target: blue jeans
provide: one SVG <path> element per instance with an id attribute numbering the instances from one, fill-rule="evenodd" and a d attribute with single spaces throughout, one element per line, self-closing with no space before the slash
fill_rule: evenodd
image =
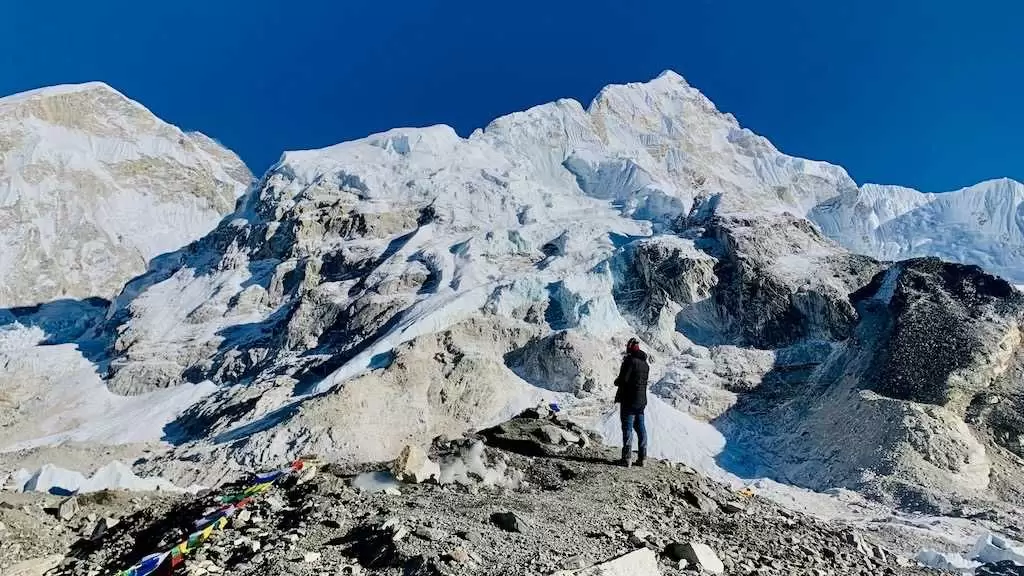
<path id="1" fill-rule="evenodd" d="M 624 454 L 629 454 L 632 450 L 633 431 L 635 430 L 639 443 L 638 450 L 640 454 L 646 455 L 647 447 L 647 436 L 645 424 L 645 417 L 643 411 L 635 411 L 622 405 L 620 412 L 623 440 L 623 450 Z"/>

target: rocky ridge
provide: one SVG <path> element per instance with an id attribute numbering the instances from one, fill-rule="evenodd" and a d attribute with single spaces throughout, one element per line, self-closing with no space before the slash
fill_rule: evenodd
<path id="1" fill-rule="evenodd" d="M 687 467 L 654 460 L 645 468 L 624 469 L 610 465 L 615 451 L 604 449 L 597 438 L 559 416 L 533 411 L 496 427 L 458 440 L 437 439 L 430 454 L 445 472 L 478 458 L 484 475 L 436 478 L 422 483 L 390 484 L 383 490 L 360 489 L 361 479 L 381 466 L 322 465 L 316 475 L 294 476 L 231 517 L 228 527 L 184 559 L 183 573 L 199 576 L 207 574 L 526 574 L 591 575 L 617 569 L 633 576 L 702 573 L 755 574 L 926 574 L 901 551 L 879 541 L 879 537 L 794 513 L 748 492 L 738 493 L 705 478 Z M 115 525 L 77 541 L 53 573 L 67 576 L 110 572 L 124 568 L 150 552 L 173 545 L 194 528 L 190 519 L 202 516 L 230 486 L 221 491 L 159 504 L 124 516 Z M 491 471 L 501 469 L 497 477 L 514 480 L 495 483 Z M 552 442 L 551 429 L 562 435 Z"/>

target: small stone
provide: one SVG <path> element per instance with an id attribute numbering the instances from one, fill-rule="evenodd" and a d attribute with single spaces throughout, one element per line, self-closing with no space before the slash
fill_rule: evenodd
<path id="1" fill-rule="evenodd" d="M 301 471 L 298 477 L 295 482 L 296 486 L 304 484 L 310 481 L 316 477 L 318 471 L 316 465 L 305 465 Z"/>
<path id="2" fill-rule="evenodd" d="M 559 562 L 559 567 L 563 570 L 567 570 L 572 571 L 581 570 L 587 566 L 586 560 L 581 556 L 577 555 L 564 559 Z"/>
<path id="3" fill-rule="evenodd" d="M 525 524 L 515 513 L 509 512 L 498 512 L 492 514 L 490 518 L 491 522 L 503 530 L 510 532 L 522 532 Z"/>
<path id="4" fill-rule="evenodd" d="M 402 494 L 400 490 L 392 486 L 387 486 L 382 492 L 387 495 L 392 496 L 401 496 Z"/>
<path id="5" fill-rule="evenodd" d="M 460 531 L 457 535 L 462 539 L 472 544 L 480 544 L 483 540 L 483 536 L 479 532 L 475 531 Z"/>
<path id="6" fill-rule="evenodd" d="M 718 509 L 718 504 L 706 496 L 689 488 L 685 488 L 682 492 L 681 496 L 687 503 L 696 508 L 702 512 L 708 513 Z"/>
<path id="7" fill-rule="evenodd" d="M 285 503 L 279 497 L 275 495 L 271 495 L 266 498 L 265 502 L 273 513 L 282 511 L 286 507 Z"/>
<path id="8" fill-rule="evenodd" d="M 724 503 L 720 504 L 721 509 L 725 512 L 729 514 L 735 514 L 745 512 L 747 509 L 746 505 L 740 502 L 736 501 L 729 501 Z"/>
<path id="9" fill-rule="evenodd" d="M 298 534 L 290 533 L 292 534 L 286 534 L 284 537 L 286 540 L 292 543 L 296 543 L 298 542 L 300 538 Z"/>
<path id="10" fill-rule="evenodd" d="M 574 433 L 557 426 L 551 425 L 544 425 L 538 430 L 538 434 L 543 441 L 547 443 L 556 445 L 569 444 L 579 444 L 581 440 L 580 436 Z"/>
<path id="11" fill-rule="evenodd" d="M 235 524 L 240 526 L 245 524 L 249 522 L 252 516 L 251 510 L 243 509 L 236 514 L 234 520 Z"/>
<path id="12" fill-rule="evenodd" d="M 551 444 L 561 444 L 563 440 L 562 430 L 556 426 L 550 425 L 544 425 L 539 428 L 537 432 L 542 441 Z"/>
<path id="13" fill-rule="evenodd" d="M 635 532 L 638 528 L 637 523 L 630 520 L 621 520 L 621 527 L 624 532 L 630 533 Z"/>
<path id="14" fill-rule="evenodd" d="M 398 542 L 402 540 L 409 535 L 409 531 L 406 527 L 399 527 L 393 532 L 392 539 L 393 542 Z"/>
<path id="15" fill-rule="evenodd" d="M 450 561 L 457 563 L 462 564 L 468 563 L 471 559 L 469 554 L 463 547 L 457 547 L 448 552 L 447 557 Z"/>
<path id="16" fill-rule="evenodd" d="M 91 541 L 95 541 L 101 539 L 107 532 L 110 527 L 107 522 L 107 518 L 103 518 L 96 521 L 90 530 L 87 538 Z"/>
<path id="17" fill-rule="evenodd" d="M 73 517 L 79 512 L 80 508 L 78 500 L 76 496 L 73 496 L 64 500 L 58 505 L 57 514 L 58 518 L 64 521 L 70 520 Z"/>
<path id="18" fill-rule="evenodd" d="M 628 542 L 635 547 L 642 547 L 646 545 L 649 538 L 650 538 L 654 535 L 647 531 L 642 530 L 638 530 L 629 535 Z"/>
<path id="19" fill-rule="evenodd" d="M 439 530 L 420 525 L 414 532 L 416 536 L 428 541 L 438 541 L 444 539 L 444 533 Z"/>
<path id="20" fill-rule="evenodd" d="M 307 552 L 304 554 L 303 561 L 306 563 L 314 563 L 319 561 L 322 555 L 318 552 Z"/>

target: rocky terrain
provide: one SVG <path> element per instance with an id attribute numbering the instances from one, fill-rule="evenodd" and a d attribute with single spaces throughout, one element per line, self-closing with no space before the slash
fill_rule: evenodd
<path id="1" fill-rule="evenodd" d="M 791 512 L 755 494 L 730 490 L 683 466 L 657 460 L 642 468 L 625 469 L 611 464 L 616 455 L 569 421 L 533 413 L 464 439 L 438 439 L 431 449 L 436 475 L 363 489 L 363 479 L 388 465 L 321 465 L 317 474 L 296 474 L 230 517 L 229 525 L 185 558 L 181 574 L 564 574 L 601 574 L 587 567 L 618 562 L 633 576 L 694 573 L 761 574 L 926 574 L 907 555 L 913 553 L 908 541 L 886 543 L 891 534 L 863 532 Z M 147 495 L 148 508 L 120 510 L 117 524 L 99 518 L 125 504 L 126 496 L 108 493 L 79 498 L 82 508 L 66 520 L 47 518 L 42 524 L 76 526 L 85 531 L 50 574 L 70 576 L 117 572 L 153 551 L 171 548 L 195 528 L 191 521 L 218 507 L 216 498 L 238 489 L 227 486 L 216 492 L 172 501 Z M 61 554 L 65 539 L 25 541 L 25 545 Z M 428 462 L 407 459 L 391 469 L 418 472 Z M 32 513 L 0 508 L 6 521 Z M 7 528 L 17 534 L 29 533 L 24 524 Z"/>
<path id="2" fill-rule="evenodd" d="M 755 464 L 781 470 L 787 480 L 819 489 L 844 486 L 895 500 L 899 505 L 947 513 L 957 504 L 995 493 L 1002 500 L 1021 503 L 1019 447 L 1016 440 L 1023 430 L 1005 415 L 1021 411 L 1014 391 L 1020 389 L 1020 329 L 1024 300 L 1008 283 L 983 273 L 980 269 L 927 259 L 896 264 L 850 296 L 859 320 L 849 338 L 838 344 L 790 347 L 770 378 L 720 418 L 719 425 L 734 444 L 752 443 L 749 452 L 763 454 L 764 461 Z"/>

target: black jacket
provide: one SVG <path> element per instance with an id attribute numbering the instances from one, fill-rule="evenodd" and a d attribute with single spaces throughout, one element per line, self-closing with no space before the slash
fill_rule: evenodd
<path id="1" fill-rule="evenodd" d="M 636 411 L 643 411 L 647 403 L 647 389 L 649 373 L 649 367 L 646 353 L 640 350 L 627 354 L 622 363 L 619 374 L 615 382 L 617 389 L 615 401 L 622 404 L 623 408 L 627 408 Z"/>

